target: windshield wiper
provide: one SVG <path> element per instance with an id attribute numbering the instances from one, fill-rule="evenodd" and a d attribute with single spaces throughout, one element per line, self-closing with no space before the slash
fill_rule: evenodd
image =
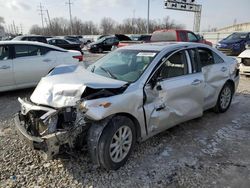
<path id="1" fill-rule="evenodd" d="M 99 68 L 108 74 L 111 78 L 116 79 L 118 78 L 108 70 L 104 68 L 101 66 L 99 66 Z"/>

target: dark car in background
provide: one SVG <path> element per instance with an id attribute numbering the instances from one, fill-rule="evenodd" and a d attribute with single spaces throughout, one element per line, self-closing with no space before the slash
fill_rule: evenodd
<path id="1" fill-rule="evenodd" d="M 237 56 L 243 51 L 246 49 L 245 47 L 247 43 L 250 43 L 250 32 L 236 32 L 234 33 L 233 33 L 224 39 L 218 42 L 218 43 L 216 46 L 216 48 L 227 55 Z"/>
<path id="2" fill-rule="evenodd" d="M 47 43 L 47 39 L 46 36 L 36 35 L 21 35 L 23 36 L 18 36 L 12 39 L 12 40 L 17 41 L 35 41 L 45 43 Z"/>
<path id="3" fill-rule="evenodd" d="M 93 53 L 102 53 L 104 51 L 111 51 L 112 47 L 117 46 L 120 41 L 131 41 L 131 40 L 128 36 L 121 34 L 114 34 L 116 35 L 108 36 L 104 37 L 100 39 L 95 42 L 91 43 L 87 46 L 88 51 L 92 52 Z"/>
<path id="4" fill-rule="evenodd" d="M 71 50 L 75 50 L 80 51 L 83 55 L 83 52 L 82 51 L 79 43 L 75 43 L 64 39 L 58 38 L 49 38 L 51 39 L 47 39 L 48 43 L 49 44 L 60 47 L 64 49 Z"/>

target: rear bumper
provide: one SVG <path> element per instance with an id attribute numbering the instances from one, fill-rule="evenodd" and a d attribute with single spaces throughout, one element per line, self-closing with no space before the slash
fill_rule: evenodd
<path id="1" fill-rule="evenodd" d="M 35 150 L 37 150 L 41 151 L 41 153 L 44 159 L 49 160 L 53 158 L 53 156 L 59 153 L 60 146 L 69 142 L 69 133 L 67 132 L 59 132 L 47 135 L 43 137 L 35 136 L 30 135 L 26 129 L 25 128 L 25 121 L 23 121 L 22 114 L 18 113 L 19 114 L 15 114 L 14 119 L 15 123 L 15 127 L 20 138 L 30 147 Z"/>

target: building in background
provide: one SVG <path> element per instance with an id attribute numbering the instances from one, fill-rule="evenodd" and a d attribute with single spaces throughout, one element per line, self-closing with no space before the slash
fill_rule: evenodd
<path id="1" fill-rule="evenodd" d="M 250 22 L 246 23 L 236 24 L 234 25 L 222 28 L 217 30 L 217 32 L 221 33 L 224 32 L 238 32 L 236 31 L 241 32 L 245 32 L 243 31 L 248 32 L 250 31 Z"/>

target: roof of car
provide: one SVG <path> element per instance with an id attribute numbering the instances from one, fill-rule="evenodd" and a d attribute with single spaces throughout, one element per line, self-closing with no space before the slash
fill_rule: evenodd
<path id="1" fill-rule="evenodd" d="M 19 44 L 30 45 L 37 45 L 41 46 L 56 49 L 54 50 L 66 51 L 66 50 L 59 47 L 58 47 L 51 45 L 39 42 L 33 41 L 0 41 L 0 45 L 4 45 L 2 44 L 9 45 Z"/>
<path id="2" fill-rule="evenodd" d="M 199 43 L 185 42 L 156 42 L 154 43 L 144 43 L 140 44 L 130 45 L 123 47 L 123 49 L 140 50 L 151 51 L 161 51 L 165 49 L 171 48 L 192 47 L 208 47 L 208 45 L 203 44 Z"/>

